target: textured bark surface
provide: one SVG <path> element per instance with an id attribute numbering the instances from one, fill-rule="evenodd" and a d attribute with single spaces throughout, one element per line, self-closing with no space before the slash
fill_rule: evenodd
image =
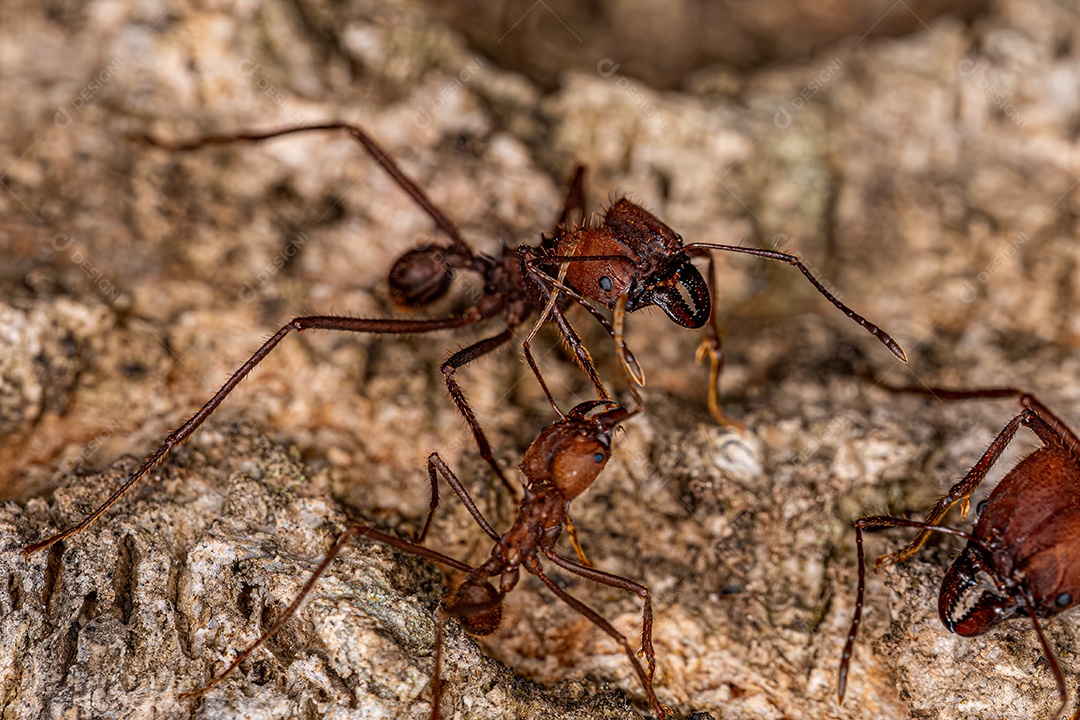
<path id="1" fill-rule="evenodd" d="M 705 371 L 691 363 L 699 337 L 652 311 L 631 317 L 629 341 L 647 374 L 647 411 L 617 436 L 615 458 L 572 513 L 595 565 L 649 585 L 656 601 L 657 693 L 682 718 L 701 711 L 718 718 L 1052 718 L 1057 691 L 1030 626 L 1016 621 L 977 639 L 952 636 L 937 622 L 936 589 L 956 545 L 937 541 L 904 567 L 869 575 L 867 614 L 845 703 L 835 702 L 836 669 L 855 601 L 854 517 L 869 512 L 921 513 L 968 468 L 1017 409 L 1008 402 L 939 404 L 890 396 L 853 377 L 854 365 L 866 362 L 897 383 L 1028 386 L 1073 425 L 1080 425 L 1077 226 L 1080 15 L 1066 3 L 1001 2 L 967 25 L 942 15 L 906 37 L 841 43 L 806 61 L 743 75 L 720 69 L 698 71 L 679 93 L 661 93 L 596 56 L 597 73 L 568 72 L 550 93 L 499 67 L 413 3 L 140 3 L 8 3 L 1 11 L 0 300 L 0 645 L 0 717 L 428 717 L 434 615 L 444 588 L 438 569 L 369 542 L 346 551 L 296 620 L 220 688 L 193 704 L 175 698 L 217 672 L 286 605 L 351 517 L 414 532 L 427 506 L 426 453 L 439 451 L 500 529 L 512 518 L 442 387 L 438 365 L 449 351 L 502 328 L 404 338 L 309 333 L 287 339 L 186 446 L 179 448 L 106 518 L 56 551 L 23 561 L 18 548 L 82 517 L 215 390 L 265 338 L 298 312 L 391 316 L 384 276 L 398 253 L 436 239 L 432 224 L 353 142 L 330 134 L 174 155 L 128 138 L 147 131 L 169 138 L 342 118 L 362 125 L 384 144 L 480 251 L 535 240 L 553 224 L 573 164 L 585 163 L 590 209 L 623 192 L 646 204 L 689 241 L 740 242 L 798 253 L 841 298 L 895 335 L 911 355 L 910 372 L 830 306 L 792 268 L 733 254 L 716 258 L 728 365 L 722 383 L 727 410 L 747 425 L 741 434 L 719 429 L 704 410 Z M 601 633 L 527 577 L 508 599 L 503 631 L 480 645 L 452 625 L 446 646 L 447 717 L 639 718 L 648 712 L 626 657 Z M 504 466 L 510 467 L 553 414 L 511 347 L 464 370 L 460 379 Z M 447 490 L 430 546 L 475 563 L 491 546 Z M 639 600 L 569 577 L 565 585 L 631 637 L 641 625 Z M 547 376 L 565 409 L 591 393 L 550 333 L 539 344 Z M 1044 626 L 1074 689 L 1078 622 L 1068 613 Z M 605 375 L 620 387 L 608 341 L 578 318 Z M 439 314 L 462 307 L 477 289 L 463 274 Z M 872 537 L 869 554 L 897 548 L 906 533 Z M 1035 443 L 1025 434 L 992 480 Z"/>

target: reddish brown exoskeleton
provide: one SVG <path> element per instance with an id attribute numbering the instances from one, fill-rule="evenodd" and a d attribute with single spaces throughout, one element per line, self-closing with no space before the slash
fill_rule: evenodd
<path id="1" fill-rule="evenodd" d="M 592 484 L 610 457 L 612 432 L 618 424 L 641 411 L 640 404 L 628 410 L 610 401 L 591 401 L 580 404 L 541 432 L 525 453 L 520 466 L 526 494 L 512 527 L 500 536 L 482 514 L 460 481 L 435 452 L 427 460 L 433 500 L 418 542 L 407 541 L 363 524 L 352 527 L 341 536 L 292 602 L 258 640 L 239 654 L 229 667 L 198 690 L 182 695 L 183 699 L 202 695 L 218 684 L 289 620 L 337 555 L 354 539 L 364 538 L 380 542 L 468 574 L 445 603 L 437 620 L 433 676 L 432 720 L 439 718 L 441 699 L 441 652 L 445 621 L 454 616 L 472 635 L 487 636 L 500 627 L 502 598 L 517 586 L 521 568 L 540 579 L 554 594 L 613 638 L 625 651 L 644 690 L 649 707 L 660 718 L 670 717 L 653 690 L 655 659 L 652 638 L 652 598 L 646 586 L 559 556 L 555 546 L 567 517 L 568 504 Z M 475 567 L 423 546 L 438 500 L 438 478 L 443 477 L 494 544 L 489 560 Z M 598 583 L 635 594 L 644 601 L 640 647 L 636 652 L 626 637 L 590 607 L 566 592 L 547 575 L 540 562 L 541 555 L 563 570 Z M 645 657 L 645 668 L 638 659 L 638 655 Z"/>
<path id="2" fill-rule="evenodd" d="M 966 636 L 979 635 L 1013 617 L 1029 617 L 1058 686 L 1060 705 L 1054 717 L 1061 718 L 1066 710 L 1067 693 L 1062 670 L 1042 631 L 1039 618 L 1050 618 L 1074 606 L 1080 599 L 1080 438 L 1031 394 L 1014 388 L 964 390 L 886 387 L 892 391 L 929 395 L 944 400 L 1017 397 L 1024 409 L 1005 426 L 973 468 L 936 503 L 923 522 L 888 516 L 862 516 L 855 521 L 858 556 L 858 586 L 854 617 L 840 665 L 838 695 L 843 700 L 853 647 L 861 617 L 865 584 L 863 529 L 889 527 L 919 527 L 920 533 L 902 550 L 877 558 L 877 567 L 904 561 L 917 552 L 933 531 L 966 538 L 967 545 L 943 577 L 938 606 L 940 620 L 950 631 Z M 959 504 L 965 517 L 970 507 L 970 498 L 1021 426 L 1030 428 L 1044 444 L 1009 471 L 976 510 L 977 519 L 970 533 L 938 525 L 952 506 Z"/>
<path id="3" fill-rule="evenodd" d="M 829 292 L 796 256 L 766 249 L 707 243 L 683 244 L 681 236 L 657 217 L 629 199 L 621 198 L 608 208 L 599 224 L 573 228 L 538 248 L 522 247 L 518 251 L 532 263 L 546 256 L 547 261 L 569 261 L 585 256 L 609 262 L 568 262 L 560 279 L 560 289 L 574 297 L 580 296 L 614 310 L 620 297 L 627 296 L 626 313 L 653 306 L 660 307 L 677 325 L 692 329 L 705 328 L 705 333 L 698 357 L 708 355 L 711 366 L 708 401 L 710 412 L 721 425 L 737 425 L 722 414 L 718 397 L 718 382 L 723 360 L 713 301 L 715 275 L 710 257 L 708 283 L 691 261 L 693 257 L 709 257 L 712 250 L 742 253 L 787 263 L 796 267 L 825 298 L 846 315 L 873 335 L 903 362 L 907 361 L 903 349 L 885 332 L 848 307 Z"/>
<path id="4" fill-rule="evenodd" d="M 679 326 L 708 329 L 702 350 L 711 357 L 709 407 L 719 422 L 731 425 L 720 412 L 716 389 L 722 358 L 709 285 L 689 260 L 716 250 L 739 252 L 793 264 L 834 305 L 876 337 L 900 359 L 906 361 L 903 350 L 887 333 L 846 306 L 821 285 L 796 256 L 769 250 L 702 243 L 683 245 L 680 236 L 656 217 L 628 199 L 617 200 L 607 211 L 600 225 L 574 224 L 570 218 L 584 212 L 583 168 L 576 170 L 554 234 L 543 238 L 540 245 L 505 249 L 498 257 L 473 252 L 456 227 L 368 134 L 358 127 L 338 122 L 267 131 L 203 137 L 192 141 L 170 143 L 148 137 L 140 139 L 172 151 L 192 151 L 209 146 L 241 142 L 260 142 L 297 133 L 343 131 L 358 142 L 449 238 L 448 242 L 409 250 L 396 261 L 389 274 L 390 297 L 398 307 L 409 309 L 426 307 L 446 294 L 456 271 L 469 271 L 479 276 L 484 290 L 474 303 L 458 314 L 432 319 L 372 319 L 327 315 L 296 316 L 276 331 L 198 411 L 165 439 L 107 500 L 78 523 L 23 549 L 26 556 L 85 529 L 123 496 L 176 446 L 192 435 L 239 384 L 290 333 L 314 330 L 383 334 L 417 334 L 475 325 L 501 318 L 501 331 L 452 354 L 440 367 L 447 390 L 473 432 L 481 455 L 512 493 L 514 489 L 494 459 L 491 448 L 455 376 L 457 370 L 509 342 L 519 327 L 535 314 L 540 316 L 523 344 L 525 355 L 554 409 L 559 410 L 532 357 L 530 343 L 542 321 L 554 321 L 580 367 L 586 372 L 600 399 L 609 400 L 590 355 L 563 312 L 574 302 L 582 306 L 615 338 L 614 328 L 589 301 L 614 309 L 622 296 L 626 313 L 657 305 Z M 639 384 L 645 376 L 624 344 L 619 352 Z"/>

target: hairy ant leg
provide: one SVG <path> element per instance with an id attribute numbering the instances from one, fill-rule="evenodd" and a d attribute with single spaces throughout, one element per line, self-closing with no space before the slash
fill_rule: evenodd
<path id="1" fill-rule="evenodd" d="M 545 301 L 544 309 L 522 344 L 526 359 L 556 412 L 561 414 L 531 353 L 531 341 L 549 316 L 553 318 L 567 343 L 574 352 L 577 363 L 597 387 L 598 396 L 604 398 L 607 394 L 596 372 L 595 364 L 577 333 L 567 319 L 559 300 L 572 301 L 588 311 L 599 323 L 616 344 L 620 362 L 634 380 L 629 384 L 644 386 L 644 375 L 637 360 L 625 343 L 618 339 L 618 332 L 613 323 L 609 323 L 589 302 L 588 298 L 563 282 L 563 277 L 572 265 L 591 263 L 625 263 L 629 260 L 622 256 L 537 256 L 532 253 L 532 248 L 518 248 L 524 276 L 534 283 L 538 293 Z M 541 271 L 538 267 L 547 265 L 560 265 L 560 277 L 553 277 Z"/>
<path id="2" fill-rule="evenodd" d="M 653 677 L 655 670 L 655 662 L 653 657 L 647 654 L 648 669 L 642 668 L 638 658 L 625 636 L 591 608 L 562 589 L 548 577 L 536 559 L 532 558 L 525 568 L 537 577 L 558 597 L 599 627 L 624 649 L 629 660 L 646 692 L 647 702 L 660 719 L 668 717 L 667 709 L 656 696 L 653 687 Z M 642 648 L 644 654 L 647 641 L 649 652 L 652 651 L 651 629 L 652 631 L 651 605 L 647 587 L 638 585 L 644 590 L 648 619 L 643 619 Z M 629 587 L 608 582 L 565 567 L 556 559 L 545 553 L 552 561 L 570 571 L 604 584 L 637 593 Z M 637 585 L 619 576 L 603 574 L 612 581 L 623 581 L 633 585 Z M 558 559 L 583 571 L 592 570 L 559 558 Z"/>
<path id="3" fill-rule="evenodd" d="M 564 208 L 556 225 L 557 233 L 565 232 L 570 225 L 571 221 L 570 217 L 576 210 L 578 214 L 577 224 L 584 222 L 584 215 L 586 203 L 584 191 L 584 166 L 578 165 L 573 172 L 568 185 Z"/>
<path id="4" fill-rule="evenodd" d="M 557 307 L 558 292 L 551 293 L 541 284 L 537 284 L 548 299 L 544 309 L 521 344 L 526 361 L 552 407 L 559 416 L 564 417 L 541 372 L 532 352 L 532 342 L 543 323 L 551 316 L 561 332 L 564 340 L 573 353 L 576 363 L 584 371 L 596 389 L 599 400 L 607 401 L 611 399 L 598 374 L 593 359 L 577 333 L 567 320 L 561 308 Z"/>
<path id="5" fill-rule="evenodd" d="M 442 230 L 448 235 L 455 250 L 465 255 L 473 254 L 457 228 L 430 199 L 423 190 L 404 173 L 390 155 L 359 126 L 338 122 L 288 127 L 264 132 L 208 135 L 186 141 L 165 141 L 148 134 L 131 134 L 130 138 L 174 152 L 196 151 L 210 146 L 249 142 L 256 143 L 289 135 L 343 130 L 361 145 L 369 154 L 437 225 Z"/>
<path id="6" fill-rule="evenodd" d="M 651 680 L 655 673 L 655 652 L 652 641 L 653 615 L 651 594 L 647 587 L 622 577 L 581 565 L 559 555 L 553 549 L 545 548 L 544 555 L 555 564 L 567 571 L 597 583 L 627 591 L 639 597 L 643 602 L 642 628 L 640 644 L 637 657 L 646 657 L 647 677 Z M 597 624 L 629 652 L 633 652 L 627 643 L 626 638 L 619 633 L 612 635 L 609 623 Z"/>
<path id="7" fill-rule="evenodd" d="M 947 401 L 974 399 L 999 399 L 1016 397 L 1024 409 L 1007 423 L 991 443 L 980 459 L 961 480 L 954 484 L 944 496 L 937 501 L 924 520 L 929 525 L 937 525 L 954 505 L 960 504 L 961 518 L 965 518 L 970 510 L 970 497 L 985 479 L 990 469 L 998 460 L 1021 426 L 1029 427 L 1046 445 L 1063 445 L 1075 456 L 1080 458 L 1080 439 L 1036 397 L 1018 388 L 990 388 L 967 390 L 920 387 L 901 387 L 878 383 L 879 387 L 896 394 L 916 394 Z M 901 550 L 879 557 L 875 562 L 876 567 L 905 561 L 915 554 L 928 539 L 930 531 L 923 531 Z"/>
<path id="8" fill-rule="evenodd" d="M 865 593 L 865 557 L 863 531 L 867 529 L 897 527 L 916 527 L 927 533 L 935 531 L 945 534 L 957 536 L 970 541 L 974 538 L 968 533 L 948 527 L 930 524 L 923 522 L 888 516 L 865 516 L 855 519 L 857 555 L 857 584 L 855 608 L 852 621 L 842 654 L 838 677 L 838 701 L 842 703 L 845 695 L 851 660 L 858 629 L 861 624 Z"/>
<path id="9" fill-rule="evenodd" d="M 416 544 L 422 545 L 429 530 L 439 503 L 438 478 L 442 477 L 458 496 L 472 517 L 485 533 L 495 541 L 499 541 L 499 535 L 485 518 L 456 476 L 437 452 L 428 456 L 428 469 L 431 491 L 429 508 L 423 528 L 416 540 Z"/>
<path id="10" fill-rule="evenodd" d="M 725 360 L 722 348 L 722 338 L 716 316 L 716 303 L 712 302 L 708 323 L 704 324 L 704 334 L 695 354 L 695 362 L 700 365 L 707 357 L 709 361 L 709 381 L 707 404 L 710 413 L 719 425 L 740 432 L 744 427 L 742 423 L 725 415 L 722 411 L 719 396 L 719 383 Z M 709 297 L 716 298 L 716 282 L 715 259 L 710 253 L 708 257 L 707 282 Z"/>

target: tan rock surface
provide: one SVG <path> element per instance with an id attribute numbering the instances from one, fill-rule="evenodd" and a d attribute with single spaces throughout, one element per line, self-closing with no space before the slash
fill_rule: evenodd
<path id="1" fill-rule="evenodd" d="M 573 163 L 587 164 L 590 208 L 621 191 L 646 203 L 689 240 L 754 244 L 797 252 L 851 305 L 892 332 L 908 349 L 917 381 L 958 385 L 1016 384 L 1031 388 L 1075 426 L 1080 425 L 1076 267 L 1080 15 L 1064 3 L 999 2 L 969 26 L 942 16 L 909 36 L 834 45 L 808 61 L 741 76 L 734 91 L 730 71 L 699 71 L 680 93 L 661 93 L 616 69 L 570 74 L 549 94 L 469 49 L 459 37 L 412 4 L 120 4 L 8 4 L 1 12 L 0 111 L 0 470 L 3 480 L 0 619 L 0 717 L 426 717 L 438 571 L 373 545 L 347 551 L 296 622 L 205 701 L 184 706 L 174 698 L 218 669 L 285 604 L 351 516 L 412 530 L 428 502 L 423 458 L 438 449 L 502 528 L 509 516 L 441 386 L 438 365 L 447 352 L 498 329 L 406 339 L 309 334 L 287 340 L 198 433 L 106 518 L 56 554 L 23 560 L 17 549 L 88 511 L 292 314 L 310 311 L 389 316 L 384 274 L 400 251 L 435 237 L 430 222 L 352 142 L 331 135 L 175 155 L 127 139 L 140 131 L 172 137 L 331 119 L 356 121 L 376 135 L 481 251 L 538 239 L 556 217 Z M 955 545 L 943 540 L 907 566 L 870 577 L 867 619 L 845 705 L 835 703 L 836 668 L 854 603 L 854 516 L 879 511 L 919 514 L 972 463 L 1016 409 L 1011 403 L 937 405 L 871 390 L 851 375 L 855 361 L 904 378 L 884 348 L 828 306 L 791 268 L 734 255 L 717 258 L 728 364 L 723 383 L 728 410 L 748 425 L 737 438 L 714 426 L 704 409 L 704 371 L 691 365 L 698 336 L 651 312 L 632 317 L 629 340 L 648 375 L 647 412 L 618 437 L 616 457 L 573 513 L 596 565 L 648 584 L 656 596 L 657 694 L 683 718 L 702 711 L 719 718 L 1051 718 L 1057 699 L 1032 629 L 1018 621 L 977 639 L 952 637 L 936 620 L 936 590 Z M 458 717 L 637 717 L 647 709 L 624 655 L 535 583 L 524 581 L 508 602 L 506 628 L 481 648 L 456 629 L 449 640 L 447 701 Z M 553 417 L 513 349 L 467 368 L 461 380 L 506 468 Z M 473 561 L 487 553 L 482 533 L 448 496 L 432 545 Z M 541 336 L 546 372 L 566 408 L 590 392 L 550 335 Z M 628 634 L 641 619 L 636 600 L 573 580 L 568 585 Z M 1074 690 L 1077 621 L 1068 614 L 1045 624 Z M 589 334 L 606 374 L 615 377 L 608 344 Z M 904 532 L 871 540 L 870 554 L 899 546 Z M 470 292 L 463 276 L 445 313 Z"/>

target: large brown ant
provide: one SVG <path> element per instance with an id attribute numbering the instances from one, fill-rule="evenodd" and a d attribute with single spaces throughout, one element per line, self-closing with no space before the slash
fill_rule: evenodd
<path id="1" fill-rule="evenodd" d="M 576 169 L 554 235 L 543 237 L 539 246 L 521 245 L 515 250 L 504 248 L 498 257 L 477 253 L 467 245 L 458 229 L 363 129 L 346 123 L 328 123 L 263 132 L 208 136 L 185 142 L 168 142 L 142 135 L 141 140 L 174 151 L 191 151 L 213 145 L 263 141 L 297 133 L 343 130 L 356 140 L 449 238 L 449 242 L 410 249 L 397 260 L 389 272 L 389 294 L 394 303 L 405 310 L 425 307 L 444 296 L 456 271 L 471 271 L 481 277 L 484 291 L 477 301 L 458 314 L 432 319 L 371 319 L 329 315 L 296 316 L 272 335 L 194 415 L 169 435 L 107 500 L 78 523 L 23 549 L 26 556 L 85 529 L 115 503 L 170 451 L 200 427 L 240 382 L 290 333 L 317 330 L 381 334 L 413 334 L 469 326 L 500 318 L 504 329 L 456 352 L 440 365 L 447 391 L 474 434 L 481 455 L 511 492 L 515 491 L 492 456 L 491 448 L 455 376 L 457 370 L 512 340 L 516 329 L 536 313 L 539 317 L 522 346 L 526 357 L 555 411 L 559 410 L 533 359 L 529 344 L 540 325 L 549 318 L 554 321 L 578 364 L 586 372 L 601 399 L 609 400 L 591 357 L 564 313 L 572 301 L 582 306 L 614 337 L 613 327 L 589 301 L 614 309 L 622 296 L 626 313 L 657 305 L 681 327 L 707 329 L 701 351 L 710 357 L 709 407 L 719 422 L 732 425 L 719 410 L 717 385 L 723 359 L 710 288 L 690 260 L 716 250 L 743 253 L 793 264 L 829 301 L 906 362 L 904 351 L 888 334 L 834 297 L 796 256 L 765 249 L 706 243 L 682 244 L 680 235 L 639 205 L 625 198 L 613 202 L 597 225 L 583 221 L 572 226 L 570 218 L 584 209 L 583 168 Z M 645 376 L 625 346 L 621 355 L 640 385 Z"/>
<path id="2" fill-rule="evenodd" d="M 555 549 L 572 500 L 588 489 L 610 458 L 612 433 L 618 424 L 642 411 L 639 396 L 631 384 L 636 403 L 630 410 L 608 400 L 584 401 L 543 430 L 525 452 L 520 465 L 525 493 L 517 517 L 507 533 L 500 535 L 486 519 L 458 478 L 436 452 L 428 457 L 431 501 L 426 520 L 415 542 L 390 535 L 368 525 L 355 525 L 342 534 L 304 585 L 298 595 L 261 636 L 238 655 L 230 665 L 201 688 L 181 695 L 182 700 L 199 696 L 217 686 L 257 648 L 278 632 L 294 614 L 334 559 L 356 538 L 368 538 L 468 574 L 441 608 L 436 626 L 432 682 L 432 720 L 438 720 L 441 703 L 441 658 L 445 622 L 453 616 L 471 635 L 486 636 L 499 630 L 503 597 L 517 586 L 521 568 L 535 576 L 558 597 L 614 639 L 623 648 L 645 692 L 647 703 L 659 719 L 669 717 L 668 709 L 658 700 L 652 685 L 656 666 L 652 635 L 653 620 L 651 594 L 645 585 L 562 557 Z M 475 567 L 423 546 L 438 502 L 438 477 L 445 479 L 480 527 L 495 543 L 488 559 Z M 627 638 L 594 610 L 565 591 L 547 575 L 540 561 L 540 554 L 564 570 L 597 583 L 633 593 L 643 600 L 641 642 L 636 653 Z"/>
<path id="3" fill-rule="evenodd" d="M 1068 556 L 1077 548 L 1080 535 L 1080 438 L 1030 393 L 1011 387 L 966 390 L 885 386 L 889 391 L 922 394 L 945 400 L 1017 398 L 1024 409 L 1007 423 L 975 465 L 936 503 L 923 521 L 887 516 L 863 516 L 855 521 L 858 562 L 858 581 L 855 610 L 839 669 L 838 696 L 843 701 L 853 648 L 861 618 L 865 585 L 863 531 L 870 528 L 909 527 L 921 529 L 914 539 L 898 551 L 876 558 L 876 567 L 902 562 L 915 554 L 933 531 L 964 538 L 968 543 L 943 577 L 938 604 L 939 617 L 948 630 L 964 636 L 981 635 L 1005 620 L 1021 616 L 1030 618 L 1058 688 L 1060 703 L 1054 719 L 1062 718 L 1067 705 L 1067 691 L 1061 667 L 1043 632 L 1039 619 L 1052 617 L 1080 603 L 1080 562 Z M 939 525 L 949 510 L 958 503 L 965 518 L 969 510 L 971 497 L 1022 425 L 1032 430 L 1043 444 L 1008 472 L 986 499 L 976 506 L 977 521 L 969 533 Z M 1080 708 L 1071 719 L 1080 717 Z"/>

